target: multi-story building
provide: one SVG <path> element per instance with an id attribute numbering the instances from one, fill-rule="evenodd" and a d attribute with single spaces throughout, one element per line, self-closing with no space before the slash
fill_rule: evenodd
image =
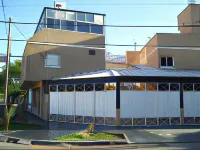
<path id="1" fill-rule="evenodd" d="M 199 25 L 200 21 L 200 5 L 196 4 L 191 4 L 184 9 L 178 16 L 178 24 L 180 33 L 158 33 L 143 47 L 141 51 L 130 51 L 126 52 L 126 59 L 128 64 L 144 64 L 152 67 L 159 68 L 183 69 L 200 69 L 200 58 L 199 60 L 200 54 L 200 28 L 194 25 Z"/>
<path id="2" fill-rule="evenodd" d="M 42 81 L 46 80 L 50 80 L 54 77 L 59 76 L 68 75 L 81 72 L 90 71 L 98 69 L 105 69 L 105 42 L 104 19 L 105 15 L 103 14 L 79 11 L 62 9 L 52 8 L 45 7 L 43 10 L 33 37 L 30 38 L 27 43 L 24 51 L 22 63 L 22 72 L 21 76 L 22 84 L 22 89 L 29 90 L 26 103 L 31 105 L 31 112 L 44 118 L 47 118 L 46 114 L 49 108 L 41 107 L 48 103 L 48 96 L 45 96 L 44 91 L 42 87 Z"/>

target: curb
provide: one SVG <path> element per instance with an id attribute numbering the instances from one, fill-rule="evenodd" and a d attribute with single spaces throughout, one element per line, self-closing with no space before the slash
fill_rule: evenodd
<path id="1" fill-rule="evenodd" d="M 96 145 L 94 146 L 101 145 L 119 145 L 128 144 L 128 142 L 124 141 L 117 141 L 115 140 L 111 141 L 113 140 L 107 141 L 56 141 L 40 140 L 31 140 L 30 143 L 30 145 L 34 145 L 47 146 L 57 146 L 63 144 L 73 145 L 80 146 L 92 146 Z"/>

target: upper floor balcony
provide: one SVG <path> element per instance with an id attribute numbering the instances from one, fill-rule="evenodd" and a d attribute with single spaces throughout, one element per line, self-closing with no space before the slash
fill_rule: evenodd
<path id="1" fill-rule="evenodd" d="M 40 31 L 46 28 L 49 28 L 59 30 L 66 30 L 76 32 L 81 32 L 95 34 L 103 34 L 104 36 L 104 19 L 105 15 L 104 14 L 100 14 L 94 13 L 85 12 L 70 10 L 63 9 L 51 8 L 45 7 L 40 18 L 39 22 L 35 31 L 35 33 Z"/>

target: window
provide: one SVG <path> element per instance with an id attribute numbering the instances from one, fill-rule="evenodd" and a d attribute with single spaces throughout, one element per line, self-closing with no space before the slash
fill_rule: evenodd
<path id="1" fill-rule="evenodd" d="M 86 21 L 89 22 L 94 22 L 94 15 L 92 14 L 86 14 Z"/>
<path id="2" fill-rule="evenodd" d="M 51 18 L 55 18 L 56 11 L 51 9 L 47 9 L 47 17 Z"/>
<path id="3" fill-rule="evenodd" d="M 200 84 L 194 84 L 194 90 L 196 91 L 200 91 Z"/>
<path id="4" fill-rule="evenodd" d="M 59 19 L 55 19 L 55 24 L 54 28 L 56 29 L 60 29 L 60 20 Z"/>
<path id="5" fill-rule="evenodd" d="M 173 57 L 161 57 L 161 67 L 173 67 L 174 66 L 174 62 Z"/>
<path id="6" fill-rule="evenodd" d="M 116 88 L 116 83 L 106 83 L 105 88 L 106 86 L 106 90 L 115 90 Z"/>
<path id="7" fill-rule="evenodd" d="M 94 89 L 94 85 L 92 84 L 85 84 L 85 91 L 93 91 Z"/>
<path id="8" fill-rule="evenodd" d="M 90 28 L 88 23 L 77 22 L 77 31 L 82 32 L 90 32 Z"/>
<path id="9" fill-rule="evenodd" d="M 48 18 L 47 19 L 47 28 L 54 28 L 54 19 Z"/>
<path id="10" fill-rule="evenodd" d="M 57 85 L 50 85 L 50 92 L 57 92 Z"/>
<path id="11" fill-rule="evenodd" d="M 74 91 L 74 85 L 67 85 L 66 88 L 67 91 L 69 92 Z"/>
<path id="12" fill-rule="evenodd" d="M 94 15 L 94 23 L 97 24 L 103 25 L 104 23 L 104 17 L 101 15 Z"/>
<path id="13" fill-rule="evenodd" d="M 95 84 L 95 91 L 103 91 L 104 89 L 104 84 Z"/>
<path id="14" fill-rule="evenodd" d="M 158 85 L 158 90 L 161 91 L 169 91 L 169 84 L 168 83 L 164 84 L 166 83 L 161 83 L 159 84 Z"/>
<path id="15" fill-rule="evenodd" d="M 193 91 L 193 84 L 184 84 L 183 86 L 183 90 L 186 91 Z"/>
<path id="16" fill-rule="evenodd" d="M 89 55 L 95 55 L 95 50 L 89 50 Z"/>
<path id="17" fill-rule="evenodd" d="M 58 92 L 62 92 L 65 91 L 65 85 L 58 85 Z"/>
<path id="18" fill-rule="evenodd" d="M 56 18 L 59 19 L 66 19 L 66 12 L 64 11 L 57 11 Z"/>
<path id="19" fill-rule="evenodd" d="M 74 23 L 76 22 L 72 21 L 61 20 L 61 28 L 62 30 L 66 30 L 75 31 L 75 28 Z"/>
<path id="20" fill-rule="evenodd" d="M 146 83 L 146 90 L 149 91 L 157 91 L 157 83 Z"/>
<path id="21" fill-rule="evenodd" d="M 120 83 L 120 90 L 132 90 L 133 88 L 133 83 Z"/>
<path id="22" fill-rule="evenodd" d="M 85 13 L 77 13 L 77 20 L 81 21 L 85 21 Z"/>
<path id="23" fill-rule="evenodd" d="M 47 56 L 45 60 L 45 67 L 56 68 L 61 68 L 61 60 L 60 55 L 56 54 L 47 54 Z"/>
<path id="24" fill-rule="evenodd" d="M 76 91 L 84 91 L 84 84 L 79 84 L 81 85 L 76 85 Z"/>
<path id="25" fill-rule="evenodd" d="M 92 25 L 91 23 L 91 33 L 102 34 L 103 34 L 103 26 L 101 25 Z"/>
<path id="26" fill-rule="evenodd" d="M 67 20 L 76 20 L 76 17 L 75 12 L 67 12 Z"/>
<path id="27" fill-rule="evenodd" d="M 170 85 L 170 91 L 179 91 L 179 84 L 173 84 L 175 83 L 171 84 Z"/>
<path id="28" fill-rule="evenodd" d="M 146 90 L 145 89 L 145 83 L 133 83 L 133 90 L 140 91 Z"/>

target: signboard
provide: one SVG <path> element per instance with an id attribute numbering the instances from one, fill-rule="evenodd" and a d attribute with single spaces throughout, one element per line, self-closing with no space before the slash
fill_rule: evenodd
<path id="1" fill-rule="evenodd" d="M 7 55 L 3 54 L 0 54 L 0 62 L 6 62 L 7 60 Z"/>
<path id="2" fill-rule="evenodd" d="M 66 9 L 66 2 L 58 2 L 54 1 L 54 8 L 62 9 Z"/>

